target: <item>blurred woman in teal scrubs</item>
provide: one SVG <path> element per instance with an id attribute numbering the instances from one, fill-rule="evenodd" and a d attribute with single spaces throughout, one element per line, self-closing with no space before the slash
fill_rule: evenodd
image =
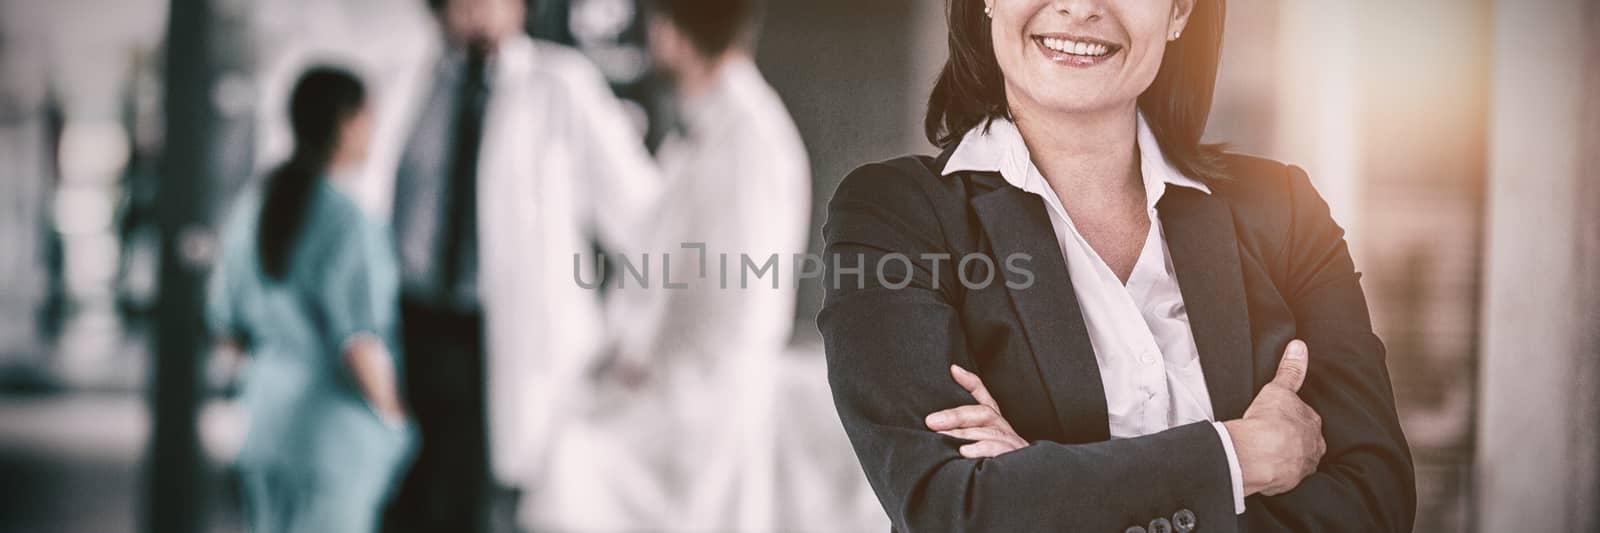
<path id="1" fill-rule="evenodd" d="M 375 532 L 381 510 L 412 452 L 414 436 L 401 401 L 396 361 L 397 269 L 387 231 L 370 220 L 331 180 L 354 172 L 366 158 L 371 118 L 363 84 L 347 71 L 319 66 L 304 73 L 292 92 L 290 110 L 295 146 L 292 157 L 268 176 L 258 200 L 246 198 L 229 227 L 222 259 L 212 281 L 207 313 L 211 326 L 226 343 L 248 354 L 240 397 L 250 425 L 238 459 L 250 528 L 257 532 Z"/>

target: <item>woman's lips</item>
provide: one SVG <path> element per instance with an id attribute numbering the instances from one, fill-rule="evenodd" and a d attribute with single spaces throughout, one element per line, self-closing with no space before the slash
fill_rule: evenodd
<path id="1" fill-rule="evenodd" d="M 1051 34 L 1053 35 L 1035 35 L 1032 39 L 1042 54 L 1054 63 L 1076 67 L 1091 67 L 1105 62 L 1118 53 L 1123 47 L 1114 43 L 1091 38 Z"/>

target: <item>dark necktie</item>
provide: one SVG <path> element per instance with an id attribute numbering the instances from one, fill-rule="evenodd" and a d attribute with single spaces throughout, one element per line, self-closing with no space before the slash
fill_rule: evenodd
<path id="1" fill-rule="evenodd" d="M 445 223 L 446 227 L 441 286 L 447 301 L 455 301 L 469 288 L 462 284 L 476 286 L 477 268 L 477 212 L 476 176 L 489 88 L 484 54 L 479 52 L 469 53 L 458 92 L 459 102 L 453 134 L 454 143 L 449 172 L 449 204 Z"/>

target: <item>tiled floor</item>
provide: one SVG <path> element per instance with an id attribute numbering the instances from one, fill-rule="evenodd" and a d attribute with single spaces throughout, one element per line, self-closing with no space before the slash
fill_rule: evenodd
<path id="1" fill-rule="evenodd" d="M 118 393 L 70 392 L 40 395 L 0 395 L 0 495 L 0 531 L 20 533 L 110 533 L 139 531 L 140 495 L 144 480 L 140 466 L 149 427 L 145 404 L 137 394 Z M 207 520 L 208 530 L 223 533 L 241 531 L 236 493 L 221 460 L 212 460 L 209 478 Z M 216 457 L 236 441 L 237 416 L 219 403 L 207 408 L 202 416 L 202 431 L 209 455 Z"/>

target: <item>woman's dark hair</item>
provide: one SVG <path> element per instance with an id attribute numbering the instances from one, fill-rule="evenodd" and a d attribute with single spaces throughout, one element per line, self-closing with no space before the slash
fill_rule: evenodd
<path id="1" fill-rule="evenodd" d="M 338 145 L 341 129 L 346 121 L 360 111 L 365 101 L 365 89 L 357 77 L 346 70 L 326 66 L 311 68 L 300 77 L 293 90 L 289 107 L 290 121 L 294 139 L 294 149 L 288 161 L 275 169 L 267 179 L 257 235 L 257 253 L 262 271 L 270 279 L 279 280 L 286 275 L 293 244 L 303 225 L 308 203 L 315 186 L 325 172 Z"/>
<path id="2" fill-rule="evenodd" d="M 1167 158 L 1183 174 L 1204 179 L 1220 179 L 1220 145 L 1201 144 L 1212 102 L 1224 28 L 1225 0 L 1196 0 L 1182 37 L 1167 44 L 1164 58 L 1152 85 L 1139 97 L 1138 105 Z M 924 129 L 929 141 L 943 149 L 958 143 L 968 131 L 994 118 L 1011 119 L 1003 76 L 993 50 L 990 27 L 983 0 L 947 0 L 949 58 L 930 96 Z"/>

